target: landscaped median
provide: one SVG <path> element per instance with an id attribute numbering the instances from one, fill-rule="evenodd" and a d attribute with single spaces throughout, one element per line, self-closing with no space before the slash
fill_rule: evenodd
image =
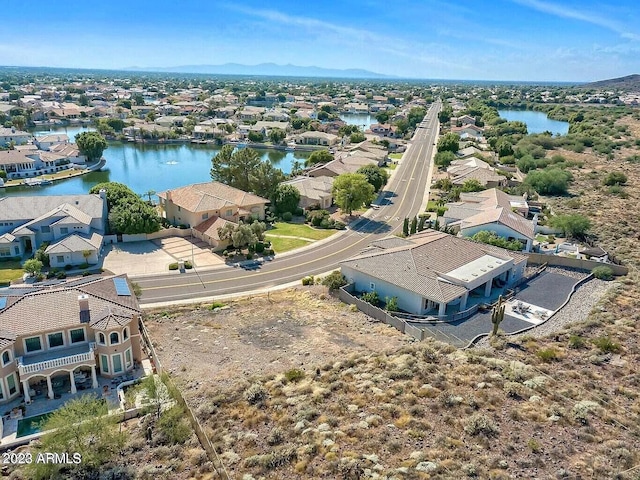
<path id="1" fill-rule="evenodd" d="M 281 253 L 308 245 L 316 241 L 324 239 L 332 235 L 338 231 L 334 229 L 316 229 L 304 224 L 277 222 L 265 233 L 265 238 L 271 242 L 273 250 L 277 253 Z"/>

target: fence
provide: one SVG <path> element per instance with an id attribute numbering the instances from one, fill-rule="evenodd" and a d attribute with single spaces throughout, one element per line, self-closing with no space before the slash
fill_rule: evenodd
<path id="1" fill-rule="evenodd" d="M 354 284 L 349 284 L 339 289 L 339 297 L 342 302 L 349 304 L 356 305 L 358 309 L 367 315 L 394 327 L 401 332 L 410 335 L 418 340 L 424 340 L 424 332 L 420 329 L 410 325 L 404 320 L 391 315 L 387 312 L 364 301 L 359 299 L 352 294 L 355 290 Z"/>
<path id="2" fill-rule="evenodd" d="M 628 268 L 624 266 L 615 264 L 598 262 L 590 260 L 578 259 L 567 257 L 534 253 L 527 253 L 528 259 L 528 264 L 542 264 L 546 263 L 551 266 L 556 266 L 573 268 L 590 271 L 596 267 L 604 265 L 610 267 L 616 276 L 623 276 L 628 274 Z"/>
<path id="3" fill-rule="evenodd" d="M 160 377 L 166 385 L 168 389 L 173 395 L 178 404 L 186 411 L 188 419 L 193 428 L 200 443 L 207 455 L 213 466 L 218 478 L 225 480 L 230 480 L 229 474 L 217 453 L 213 444 L 204 431 L 199 421 L 186 401 L 178 388 L 169 376 L 165 375 Z M 141 319 L 139 322 L 141 336 L 145 343 L 156 371 L 159 375 L 163 373 L 162 367 L 145 325 Z"/>

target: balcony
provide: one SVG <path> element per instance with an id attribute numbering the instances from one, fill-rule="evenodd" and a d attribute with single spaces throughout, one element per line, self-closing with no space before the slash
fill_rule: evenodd
<path id="1" fill-rule="evenodd" d="M 23 381 L 25 375 L 28 376 L 46 370 L 62 368 L 73 365 L 95 365 L 94 342 L 64 349 L 51 351 L 25 357 L 17 357 L 17 363 L 20 377 Z"/>

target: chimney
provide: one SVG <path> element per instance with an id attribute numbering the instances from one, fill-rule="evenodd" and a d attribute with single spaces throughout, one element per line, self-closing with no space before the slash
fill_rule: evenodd
<path id="1" fill-rule="evenodd" d="M 173 201 L 172 200 L 172 194 L 171 190 L 167 190 L 166 195 L 167 202 Z"/>
<path id="2" fill-rule="evenodd" d="M 104 188 L 99 190 L 99 194 L 100 198 L 105 199 L 106 199 L 106 193 L 107 193 L 105 189 Z"/>

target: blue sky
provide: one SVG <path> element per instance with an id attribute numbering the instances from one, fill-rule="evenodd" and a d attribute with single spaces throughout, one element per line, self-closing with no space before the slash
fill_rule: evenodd
<path id="1" fill-rule="evenodd" d="M 474 1 L 414 0 L 233 1 L 155 0 L 69 0 L 64 2 L 34 0 L 13 2 L 6 8 L 0 32 L 0 65 L 45 66 L 117 69 L 133 66 L 154 67 L 235 62 L 246 64 L 269 62 L 343 69 L 358 68 L 410 78 L 542 81 L 590 81 L 640 73 L 640 9 L 635 0 L 601 2 L 590 0 L 478 0 Z"/>

